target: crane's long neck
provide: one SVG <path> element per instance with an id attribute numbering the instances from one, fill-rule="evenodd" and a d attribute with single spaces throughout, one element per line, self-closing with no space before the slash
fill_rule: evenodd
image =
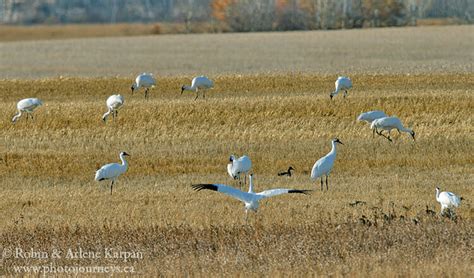
<path id="1" fill-rule="evenodd" d="M 439 195 L 440 193 L 438 188 L 436 188 L 436 200 L 439 201 Z"/>
<path id="2" fill-rule="evenodd" d="M 195 92 L 197 91 L 197 86 L 184 86 L 184 90 Z"/>
<path id="3" fill-rule="evenodd" d="M 122 164 L 122 166 L 126 168 L 128 167 L 128 163 L 125 159 L 124 155 L 122 154 L 121 153 L 120 157 Z"/>
<path id="4" fill-rule="evenodd" d="M 12 122 L 16 122 L 21 115 L 22 115 L 22 111 L 20 110 L 18 110 L 17 115 L 16 113 L 12 119 Z"/>
<path id="5" fill-rule="evenodd" d="M 335 155 L 336 153 L 336 144 L 333 140 L 332 144 L 332 148 L 329 154 L 331 155 Z"/>
<path id="6" fill-rule="evenodd" d="M 254 193 L 253 188 L 253 176 L 251 175 L 249 175 L 249 189 L 248 193 Z"/>
<path id="7" fill-rule="evenodd" d="M 107 112 L 105 113 L 104 114 L 102 118 L 104 121 L 106 120 L 109 115 L 112 111 L 113 110 L 109 107 Z"/>

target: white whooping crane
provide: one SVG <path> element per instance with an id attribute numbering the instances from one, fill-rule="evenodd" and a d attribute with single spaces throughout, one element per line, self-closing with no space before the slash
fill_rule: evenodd
<path id="1" fill-rule="evenodd" d="M 12 119 L 12 122 L 15 123 L 21 116 L 24 111 L 26 114 L 26 118 L 27 120 L 29 115 L 33 120 L 33 116 L 32 114 L 35 109 L 43 104 L 42 101 L 37 98 L 28 98 L 20 100 L 17 104 L 17 112 Z"/>
<path id="2" fill-rule="evenodd" d="M 461 203 L 461 198 L 455 195 L 454 193 L 450 192 L 440 192 L 440 188 L 436 186 L 436 199 L 441 205 L 441 209 L 440 214 L 443 215 L 445 209 L 449 209 L 448 210 L 452 207 L 459 207 Z"/>
<path id="3" fill-rule="evenodd" d="M 116 118 L 118 114 L 118 111 L 122 106 L 124 103 L 124 97 L 119 94 L 116 95 L 112 95 L 107 99 L 106 104 L 108 111 L 103 115 L 102 119 L 104 122 L 105 123 L 109 114 L 113 113 L 112 114 L 113 119 L 115 120 L 115 116 Z"/>
<path id="4" fill-rule="evenodd" d="M 343 90 L 344 92 L 344 99 L 347 95 L 347 90 L 351 89 L 352 87 L 352 82 L 350 78 L 342 76 L 339 76 L 335 83 L 335 91 L 333 91 L 330 95 L 330 97 L 331 99 L 339 93 L 339 91 Z"/>
<path id="5" fill-rule="evenodd" d="M 125 156 L 129 156 L 130 155 L 125 152 L 121 152 L 120 155 L 119 154 L 122 163 L 121 164 L 117 163 L 114 163 L 106 164 L 96 171 L 95 178 L 96 181 L 109 180 L 111 180 L 110 190 L 112 195 L 113 186 L 116 179 L 122 174 L 126 172 L 128 168 L 128 164 L 126 160 L 125 161 Z"/>
<path id="6" fill-rule="evenodd" d="M 197 191 L 203 190 L 204 189 L 211 190 L 223 193 L 243 202 L 245 204 L 246 216 L 247 220 L 247 214 L 249 210 L 257 212 L 259 205 L 259 201 L 262 199 L 283 194 L 289 194 L 296 193 L 307 194 L 313 190 L 282 189 L 273 189 L 267 190 L 257 193 L 253 192 L 253 176 L 251 173 L 249 176 L 249 192 L 244 192 L 227 185 L 219 184 L 198 184 L 192 185 L 192 188 Z"/>
<path id="7" fill-rule="evenodd" d="M 132 84 L 131 89 L 133 95 L 134 90 L 137 90 L 142 87 L 145 88 L 145 97 L 147 100 L 148 96 L 148 91 L 150 88 L 154 88 L 156 85 L 156 81 L 152 74 L 150 73 L 142 73 L 136 77 L 135 82 Z"/>
<path id="8" fill-rule="evenodd" d="M 364 121 L 368 123 L 372 123 L 375 120 L 380 118 L 387 117 L 387 116 L 383 111 L 377 110 L 373 110 L 375 111 L 371 111 L 365 112 L 360 114 L 357 118 L 358 121 Z"/>
<path id="9" fill-rule="evenodd" d="M 181 89 L 182 89 L 181 94 L 185 91 L 189 91 L 197 93 L 196 94 L 195 101 L 198 97 L 198 90 L 202 91 L 203 98 L 205 98 L 205 91 L 214 87 L 214 82 L 205 76 L 200 76 L 193 78 L 192 82 L 190 86 L 183 85 Z"/>
<path id="10" fill-rule="evenodd" d="M 390 133 L 392 129 L 396 129 L 399 133 L 404 132 L 409 133 L 412 137 L 414 141 L 415 139 L 415 133 L 412 129 L 406 128 L 404 127 L 399 118 L 395 117 L 384 117 L 375 120 L 371 123 L 371 127 L 369 128 L 373 129 L 373 136 L 376 133 L 392 142 L 392 140 L 390 137 Z M 388 135 L 386 135 L 382 133 L 384 130 L 388 131 Z"/>
<path id="11" fill-rule="evenodd" d="M 336 138 L 331 141 L 332 143 L 332 148 L 330 152 L 325 156 L 316 161 L 316 162 L 313 166 L 311 173 L 311 180 L 315 180 L 320 177 L 321 179 L 321 192 L 323 189 L 323 177 L 325 174 L 326 178 L 326 188 L 328 191 L 328 177 L 333 167 L 336 157 L 336 143 L 343 144 L 338 138 Z"/>
<path id="12" fill-rule="evenodd" d="M 244 174 L 244 186 L 246 182 L 246 176 L 251 169 L 252 165 L 251 161 L 249 157 L 245 155 L 236 159 L 234 155 L 231 155 L 229 159 L 230 163 L 228 163 L 227 167 L 227 171 L 230 177 L 234 179 L 239 179 L 239 184 L 241 188 L 241 175 Z"/>

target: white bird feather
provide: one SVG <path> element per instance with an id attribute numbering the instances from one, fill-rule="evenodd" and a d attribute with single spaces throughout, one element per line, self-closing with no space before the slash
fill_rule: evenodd
<path id="1" fill-rule="evenodd" d="M 124 103 L 124 97 L 119 94 L 115 94 L 117 95 L 112 95 L 107 99 L 106 104 L 108 111 L 102 116 L 102 120 L 105 122 L 110 114 L 112 113 L 113 120 L 118 115 L 118 111 L 122 106 Z"/>
<path id="2" fill-rule="evenodd" d="M 344 99 L 347 95 L 347 91 L 352 88 L 352 82 L 350 78 L 342 76 L 339 76 L 335 83 L 335 91 L 333 91 L 330 95 L 330 97 L 331 99 L 338 94 L 340 90 L 344 91 Z"/>
<path id="3" fill-rule="evenodd" d="M 336 157 L 336 143 L 343 144 L 338 138 L 336 138 L 331 141 L 332 145 L 332 149 L 331 150 L 328 154 L 321 158 L 317 160 L 315 164 L 313 166 L 311 173 L 311 180 L 315 180 L 320 177 L 321 179 L 321 190 L 323 190 L 323 176 L 326 176 L 326 187 L 328 191 L 328 177 L 334 165 L 334 164 Z"/>
<path id="4" fill-rule="evenodd" d="M 96 171 L 95 178 L 96 181 L 109 180 L 111 180 L 111 193 L 112 195 L 112 191 L 115 180 L 122 174 L 126 172 L 128 168 L 128 164 L 126 160 L 125 161 L 125 156 L 129 156 L 129 154 L 125 152 L 121 152 L 119 156 L 121 161 L 121 165 L 120 163 L 110 163 L 103 166 L 99 169 Z"/>
<path id="5" fill-rule="evenodd" d="M 131 89 L 132 93 L 140 88 L 145 88 L 145 97 L 147 100 L 148 96 L 148 91 L 150 88 L 154 88 L 156 85 L 156 80 L 151 73 L 142 73 L 136 77 L 135 82 L 132 84 Z"/>
<path id="6" fill-rule="evenodd" d="M 436 187 L 436 200 L 440 203 L 441 207 L 441 209 L 440 213 L 443 214 L 445 209 L 449 209 L 453 207 L 459 207 L 461 203 L 461 198 L 451 192 L 440 192 L 440 191 L 439 187 Z"/>
<path id="7" fill-rule="evenodd" d="M 375 111 L 371 111 L 365 112 L 360 114 L 357 118 L 358 121 L 364 121 L 368 123 L 372 123 L 375 120 L 380 118 L 387 117 L 387 116 L 383 111 L 377 110 L 373 110 Z"/>
<path id="8" fill-rule="evenodd" d="M 238 200 L 245 204 L 246 213 L 250 210 L 257 212 L 259 205 L 259 201 L 262 199 L 283 194 L 299 193 L 304 194 L 308 194 L 311 190 L 284 189 L 273 189 L 267 190 L 257 193 L 253 192 L 253 176 L 251 173 L 249 176 L 249 192 L 244 192 L 238 189 L 222 184 L 198 184 L 192 185 L 194 190 L 199 191 L 204 189 L 216 191 L 225 194 Z"/>
<path id="9" fill-rule="evenodd" d="M 245 178 L 251 169 L 252 165 L 251 159 L 248 156 L 244 155 L 241 157 L 237 158 L 236 159 L 234 155 L 230 155 L 229 162 L 227 166 L 227 171 L 230 177 L 234 179 L 239 179 L 239 184 L 241 180 L 241 175 L 244 174 Z M 244 181 L 245 185 L 246 181 Z"/>
<path id="10" fill-rule="evenodd" d="M 404 127 L 399 118 L 398 118 L 394 116 L 392 117 L 385 117 L 377 119 L 372 122 L 370 127 L 373 131 L 373 134 L 377 133 L 379 135 L 384 137 L 390 141 L 391 143 L 392 141 L 391 137 L 390 139 L 390 134 L 391 130 L 396 129 L 399 133 L 404 132 L 409 133 L 412 137 L 414 141 L 415 139 L 415 133 L 412 129 L 406 128 Z M 386 131 L 387 131 L 389 135 L 386 135 L 381 132 Z"/>
<path id="11" fill-rule="evenodd" d="M 27 117 L 27 120 L 29 115 L 33 120 L 33 116 L 32 114 L 36 108 L 42 105 L 42 101 L 37 98 L 27 98 L 20 100 L 17 104 L 17 110 L 18 112 L 13 116 L 12 121 L 14 123 L 20 118 L 23 112 L 27 114 L 26 119 Z"/>
<path id="12" fill-rule="evenodd" d="M 214 87 L 214 82 L 207 77 L 205 76 L 196 76 L 198 77 L 194 77 L 191 83 L 191 86 L 183 85 L 181 89 L 181 95 L 184 91 L 188 91 L 195 92 L 196 94 L 195 101 L 198 97 L 198 91 L 202 91 L 203 98 L 205 98 L 205 91 Z"/>

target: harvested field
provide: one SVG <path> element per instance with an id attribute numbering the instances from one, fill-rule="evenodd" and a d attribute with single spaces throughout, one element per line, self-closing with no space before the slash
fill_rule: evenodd
<path id="1" fill-rule="evenodd" d="M 75 77 L 125 77 L 130 78 L 141 72 L 152 72 L 159 76 L 167 76 L 199 74 L 215 75 L 219 74 L 304 73 L 324 75 L 343 74 L 381 74 L 404 73 L 416 74 L 473 72 L 474 55 L 474 26 L 445 26 L 327 31 L 267 33 L 214 34 L 145 36 L 131 37 L 55 40 L 6 42 L 0 43 L 0 79 L 7 78 L 39 78 L 64 76 Z"/>
<path id="2" fill-rule="evenodd" d="M 473 97 L 474 75 L 469 73 L 387 74 L 383 75 L 351 74 L 355 87 L 344 100 L 340 94 L 332 102 L 329 98 L 336 75 L 303 74 L 277 75 L 221 75 L 215 78 L 216 86 L 204 99 L 193 100 L 193 94 L 179 94 L 181 85 L 190 82 L 190 77 L 161 77 L 148 102 L 141 94 L 129 95 L 130 78 L 55 78 L 35 80 L 0 80 L 0 124 L 4 128 L 0 140 L 0 212 L 0 246 L 1 250 L 0 275 L 18 274 L 23 266 L 71 267 L 112 266 L 117 273 L 124 271 L 150 275 L 280 275 L 423 276 L 468 276 L 472 274 L 474 152 Z M 210 182 L 234 184 L 225 171 L 230 153 L 249 155 L 253 159 L 256 190 L 281 187 L 316 190 L 309 196 L 281 196 L 263 201 L 257 214 L 251 213 L 246 224 L 243 204 L 214 192 L 194 192 L 189 185 Z M 418 134 L 415 142 L 406 134 L 396 135 L 393 144 L 380 137 L 373 138 L 369 126 L 355 121 L 358 113 L 375 109 L 397 116 Z M 319 192 L 319 182 L 308 179 L 313 162 L 330 150 L 330 140 L 336 135 L 346 144 L 339 147 L 335 168 L 329 179 L 329 191 Z M 111 196 L 106 184 L 94 182 L 93 177 L 97 166 L 118 160 L 118 153 L 123 150 L 131 153 L 129 171 L 120 178 Z M 465 197 L 455 221 L 427 214 L 426 208 L 439 212 L 434 190 L 436 185 Z M 40 97 L 46 103 L 36 111 L 34 121 L 22 118 L 13 126 L 10 121 L 19 98 Z M 125 105 L 114 122 L 102 123 L 100 118 L 105 111 L 105 99 L 115 91 L 125 96 Z M 66 256 L 68 250 L 98 253 L 99 257 L 73 259 Z M 49 257 L 43 259 L 18 257 L 20 250 L 45 252 Z M 108 257 L 106 249 L 134 253 L 138 258 Z M 297 169 L 293 178 L 276 177 L 276 172 L 286 169 L 290 164 Z M 51 76 L 39 63 L 35 77 Z M 55 250 L 62 252 L 59 258 L 50 257 Z M 356 199 L 367 203 L 352 206 Z M 300 36 L 304 33 L 292 33 L 287 36 Z M 3 49 L 15 44 L 2 44 Z M 438 63 L 430 58 L 426 63 Z"/>

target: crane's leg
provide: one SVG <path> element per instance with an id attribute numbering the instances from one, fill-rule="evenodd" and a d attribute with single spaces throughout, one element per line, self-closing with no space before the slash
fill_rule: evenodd
<path id="1" fill-rule="evenodd" d="M 326 188 L 328 192 L 328 175 L 326 175 Z"/>
<path id="2" fill-rule="evenodd" d="M 202 93 L 203 97 L 204 99 L 205 97 L 205 91 L 204 89 Z"/>
<path id="3" fill-rule="evenodd" d="M 323 191 L 323 178 L 321 175 L 321 191 Z"/>
<path id="4" fill-rule="evenodd" d="M 197 100 L 198 96 L 198 91 L 196 91 L 196 96 L 194 100 Z"/>
<path id="5" fill-rule="evenodd" d="M 110 192 L 112 196 L 113 184 L 114 186 L 114 180 L 112 180 L 110 188 L 112 190 Z"/>
<path id="6" fill-rule="evenodd" d="M 248 224 L 248 211 L 246 208 L 245 213 L 246 211 L 245 218 L 245 223 Z"/>
<path id="7" fill-rule="evenodd" d="M 345 98 L 347 95 L 347 90 L 345 90 L 344 93 L 343 97 Z"/>
<path id="8" fill-rule="evenodd" d="M 383 132 L 383 130 L 379 132 L 376 133 L 379 135 L 385 138 L 391 142 L 392 142 L 392 138 L 391 140 L 390 136 L 387 136 L 381 132 Z"/>
<path id="9" fill-rule="evenodd" d="M 118 117 L 118 110 L 115 110 L 115 117 Z"/>

